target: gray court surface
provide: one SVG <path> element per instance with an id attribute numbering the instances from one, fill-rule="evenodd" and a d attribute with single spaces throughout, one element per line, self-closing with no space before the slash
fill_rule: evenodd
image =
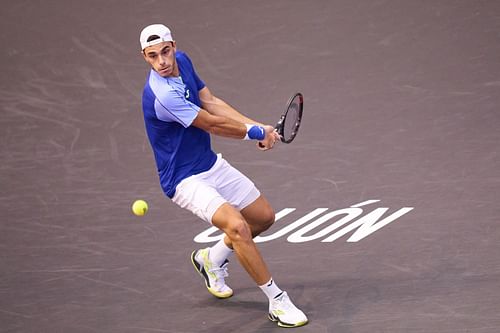
<path id="1" fill-rule="evenodd" d="M 232 257 L 228 282 L 236 294 L 226 301 L 211 297 L 189 262 L 190 251 L 212 244 L 217 235 L 193 215 L 175 206 L 161 191 L 142 118 L 141 93 L 148 68 L 139 54 L 139 30 L 151 23 L 164 23 L 172 27 L 178 48 L 188 53 L 211 91 L 254 119 L 274 124 L 288 97 L 297 90 L 305 94 L 305 112 L 302 130 L 294 142 L 266 152 L 256 150 L 254 143 L 214 137 L 213 148 L 253 180 L 273 205 L 280 218 L 258 243 L 276 281 L 309 316 L 310 323 L 296 332 L 342 333 L 451 332 L 495 333 L 500 331 L 500 112 L 500 2 L 463 0 L 435 1 L 191 1 L 54 1 L 2 1 L 0 27 L 0 128 L 0 332 L 124 332 L 276 332 L 284 330 L 266 319 L 267 299 Z M 149 202 L 150 212 L 142 218 L 131 215 L 131 202 L 140 198 Z"/>

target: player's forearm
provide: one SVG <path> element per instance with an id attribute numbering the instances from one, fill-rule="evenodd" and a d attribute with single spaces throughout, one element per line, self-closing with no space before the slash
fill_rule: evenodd
<path id="1" fill-rule="evenodd" d="M 191 125 L 202 129 L 212 134 L 220 136 L 239 139 L 254 140 L 262 141 L 267 148 L 270 142 L 274 143 L 275 139 L 274 127 L 270 126 L 262 126 L 253 124 L 243 123 L 225 116 L 220 116 L 214 115 L 203 109 L 201 109 Z"/>
<path id="2" fill-rule="evenodd" d="M 211 124 L 207 129 L 208 132 L 215 135 L 232 138 L 241 139 L 245 137 L 247 131 L 246 126 L 242 123 L 226 117 L 217 117 L 217 121 Z"/>
<path id="3" fill-rule="evenodd" d="M 223 100 L 219 98 L 214 96 L 212 100 L 204 102 L 204 106 L 208 112 L 214 115 L 226 117 L 232 119 L 241 123 L 256 124 L 262 125 L 262 124 L 244 115 L 239 112 L 234 108 Z"/>
<path id="4" fill-rule="evenodd" d="M 245 137 L 247 129 L 245 123 L 239 121 L 226 116 L 213 114 L 203 109 L 199 111 L 198 115 L 195 119 L 192 124 L 194 126 L 202 129 L 212 134 L 226 137 L 235 138 L 241 139 Z"/>

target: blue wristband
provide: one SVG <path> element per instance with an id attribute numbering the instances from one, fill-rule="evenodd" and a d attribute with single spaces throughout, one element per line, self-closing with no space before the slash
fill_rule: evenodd
<path id="1" fill-rule="evenodd" d="M 244 139 L 251 140 L 260 140 L 258 141 L 264 140 L 265 136 L 265 131 L 263 127 L 261 126 L 256 125 L 246 124 L 247 128 L 247 133 Z"/>

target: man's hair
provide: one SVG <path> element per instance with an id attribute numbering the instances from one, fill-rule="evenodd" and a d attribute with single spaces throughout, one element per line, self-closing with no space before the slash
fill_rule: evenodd
<path id="1" fill-rule="evenodd" d="M 147 40 L 147 42 L 151 42 L 152 41 L 160 38 L 160 36 L 156 35 L 151 35 Z"/>

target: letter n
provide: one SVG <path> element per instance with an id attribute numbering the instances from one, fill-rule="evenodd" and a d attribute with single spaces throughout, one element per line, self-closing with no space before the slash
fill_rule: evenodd
<path id="1" fill-rule="evenodd" d="M 385 226 L 414 209 L 413 207 L 403 207 L 403 208 L 379 221 L 378 221 L 389 208 L 378 208 L 342 229 L 328 237 L 322 240 L 322 242 L 332 242 L 357 228 L 359 228 L 346 242 L 357 242 Z"/>

